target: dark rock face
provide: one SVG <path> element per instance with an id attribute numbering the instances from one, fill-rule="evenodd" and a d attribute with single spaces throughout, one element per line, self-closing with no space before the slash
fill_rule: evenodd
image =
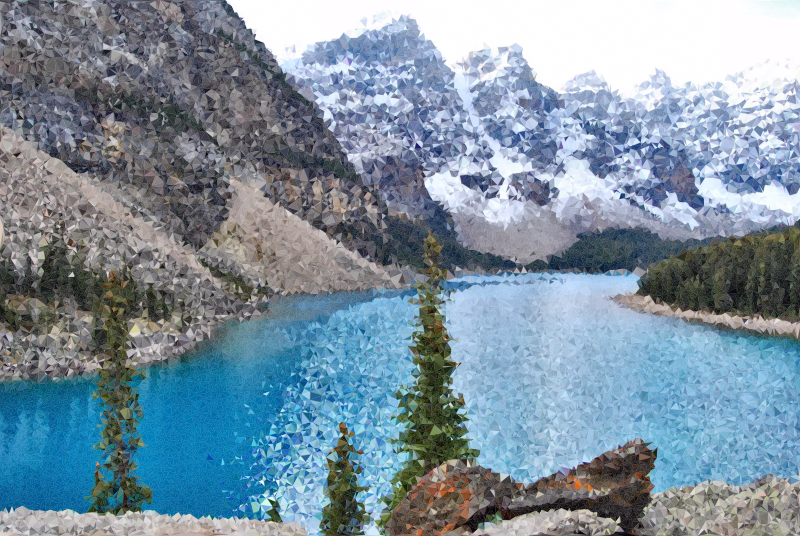
<path id="1" fill-rule="evenodd" d="M 495 155 L 491 146 L 471 123 L 466 104 L 454 85 L 455 74 L 432 43 L 422 35 L 415 20 L 402 15 L 399 20 L 352 38 L 345 35 L 336 40 L 318 43 L 286 68 L 292 73 L 287 79 L 305 95 L 314 95 L 331 116 L 330 128 L 353 159 L 353 164 L 368 183 L 374 185 L 391 210 L 414 217 L 435 218 L 436 208 L 423 184 L 425 177 L 449 167 L 461 159 L 487 163 Z M 535 74 L 522 57 L 521 47 L 501 47 L 507 64 L 502 69 L 502 82 L 486 81 L 476 83 L 470 90 L 470 100 L 486 133 L 506 147 L 514 147 L 540 171 L 552 165 L 559 149 L 544 118 L 559 106 L 558 93 L 535 81 Z M 461 183 L 481 193 L 484 199 L 496 198 L 504 179 L 490 164 L 480 172 L 460 174 Z M 547 186 L 532 178 L 513 183 L 515 197 L 528 199 L 544 206 L 552 196 Z M 496 61 L 488 50 L 469 54 L 466 66 L 471 76 L 496 70 Z M 522 131 L 510 127 L 519 120 L 532 127 Z"/>
<path id="2" fill-rule="evenodd" d="M 517 45 L 498 48 L 503 67 L 497 78 L 476 83 L 471 89 L 472 103 L 485 127 L 487 134 L 506 147 L 515 147 L 529 160 L 535 169 L 545 169 L 555 163 L 558 146 L 546 121 L 549 115 L 559 107 L 559 96 L 554 90 L 536 81 L 536 75 L 522 55 L 522 48 Z M 493 57 L 490 50 L 471 52 L 467 61 L 470 75 L 476 75 L 495 71 L 498 58 Z M 523 121 L 530 127 L 523 130 L 511 128 L 518 121 Z"/>
<path id="3" fill-rule="evenodd" d="M 650 450 L 644 441 L 637 438 L 618 448 L 602 454 L 590 462 L 582 464 L 565 474 L 560 472 L 527 485 L 515 482 L 509 477 L 475 465 L 473 460 L 455 460 L 443 464 L 423 477 L 394 511 L 386 529 L 391 536 L 412 534 L 435 535 L 440 536 L 452 531 L 473 530 L 487 517 L 499 512 L 505 521 L 527 513 L 560 508 L 570 510 L 586 509 L 608 518 L 620 518 L 620 525 L 626 530 L 634 530 L 644 509 L 650 503 L 650 492 L 654 487 L 648 477 L 657 456 L 657 449 Z"/>
<path id="4" fill-rule="evenodd" d="M 304 53 L 287 80 L 304 94 L 313 95 L 318 100 L 337 93 L 336 103 L 323 105 L 331 115 L 330 129 L 354 159 L 353 164 L 366 183 L 374 186 L 391 210 L 413 216 L 434 217 L 434 202 L 422 184 L 424 175 L 458 156 L 463 142 L 463 129 L 456 131 L 451 128 L 452 119 L 461 117 L 463 103 L 452 85 L 453 73 L 431 41 L 422 34 L 415 20 L 403 16 L 392 24 L 377 30 L 370 30 L 353 39 L 344 34 L 337 40 L 317 43 L 313 49 Z M 478 147 L 475 152 L 488 153 L 488 148 Z M 336 70 L 343 65 L 349 66 L 344 73 Z M 357 79 L 351 75 L 358 71 Z"/>
<path id="5" fill-rule="evenodd" d="M 340 144 L 324 126 L 319 109 L 287 85 L 274 58 L 224 1 L 199 0 L 194 2 L 98 0 L 59 2 L 37 0 L 0 4 L 0 124 L 23 134 L 43 151 L 103 184 L 118 183 L 137 199 L 137 207 L 195 248 L 201 247 L 227 218 L 232 202 L 231 178 L 257 182 L 265 195 L 355 251 L 376 255 L 375 237 L 382 243 L 382 209 L 375 193 L 365 186 L 343 153 Z"/>

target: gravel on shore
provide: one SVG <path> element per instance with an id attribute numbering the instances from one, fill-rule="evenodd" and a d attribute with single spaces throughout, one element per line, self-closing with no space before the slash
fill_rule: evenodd
<path id="1" fill-rule="evenodd" d="M 663 492 L 652 494 L 652 503 L 644 510 L 639 536 L 800 536 L 800 481 L 796 483 L 769 474 L 745 485 L 737 486 L 718 481 L 707 481 L 694 486 L 673 487 Z M 198 519 L 190 515 L 160 515 L 152 511 L 129 513 L 123 516 L 100 516 L 96 514 L 79 514 L 71 510 L 56 511 L 33 511 L 21 508 L 0 511 L 0 535 L 37 536 L 43 535 L 98 536 L 106 535 L 121 536 L 210 536 L 225 535 L 248 536 L 306 536 L 307 532 L 297 521 L 290 523 L 277 523 L 247 519 L 202 517 Z M 555 510 L 527 515 L 477 529 L 474 536 L 523 536 L 542 535 L 567 536 L 578 534 L 605 536 L 622 533 L 616 520 L 599 517 L 590 511 Z"/>
<path id="2" fill-rule="evenodd" d="M 33 511 L 23 507 L 0 511 L 0 535 L 36 536 L 43 535 L 98 536 L 104 535 L 123 536 L 163 536 L 180 535 L 203 536 L 229 535 L 244 536 L 307 536 L 306 532 L 297 522 L 281 523 L 247 519 L 202 517 L 198 519 L 190 515 L 160 515 L 154 511 L 132 512 L 119 516 L 90 513 L 80 514 L 72 510 L 54 511 Z"/>
<path id="3" fill-rule="evenodd" d="M 655 314 L 661 316 L 680 318 L 686 321 L 694 321 L 722 328 L 753 332 L 759 334 L 787 337 L 800 340 L 800 322 L 791 322 L 779 319 L 764 319 L 759 316 L 751 317 L 734 316 L 727 314 L 715 314 L 708 311 L 698 311 L 675 309 L 664 303 L 656 304 L 650 296 L 642 296 L 634 294 L 627 295 L 623 294 L 610 298 L 615 302 L 634 311 Z"/>
<path id="4" fill-rule="evenodd" d="M 746 485 L 736 486 L 720 481 L 706 481 L 695 486 L 673 487 L 661 493 L 652 494 L 653 500 L 646 510 L 642 519 L 642 536 L 689 536 L 712 535 L 737 536 L 793 536 L 800 535 L 800 481 L 793 484 L 788 480 L 768 474 Z"/>

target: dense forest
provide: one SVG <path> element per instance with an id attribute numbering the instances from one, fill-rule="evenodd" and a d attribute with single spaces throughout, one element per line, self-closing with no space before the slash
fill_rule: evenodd
<path id="1" fill-rule="evenodd" d="M 759 315 L 766 318 L 778 318 L 797 321 L 800 304 L 800 230 L 795 226 L 772 232 L 757 233 L 741 238 L 731 238 L 721 241 L 715 240 L 707 246 L 692 250 L 685 250 L 674 256 L 650 266 L 647 273 L 640 281 L 638 295 L 650 295 L 654 301 L 693 310 L 709 310 L 717 314 L 726 313 L 742 316 Z"/>
<path id="2" fill-rule="evenodd" d="M 643 268 L 674 255 L 685 249 L 695 249 L 710 244 L 713 239 L 681 241 L 677 240 L 663 240 L 656 234 L 640 229 L 609 229 L 599 233 L 585 233 L 578 235 L 578 241 L 560 256 L 554 256 L 544 269 L 564 270 L 574 269 L 597 272 L 605 272 L 616 269 L 626 269 L 632 271 L 637 267 Z"/>
<path id="3" fill-rule="evenodd" d="M 553 256 L 549 263 L 541 260 L 523 266 L 528 271 L 575 269 L 590 272 L 605 272 L 616 269 L 627 269 L 632 271 L 637 267 L 643 268 L 676 254 L 685 249 L 692 249 L 710 244 L 712 239 L 680 241 L 676 240 L 663 240 L 657 235 L 646 230 L 632 229 L 609 229 L 599 233 L 585 233 L 578 235 L 578 241 L 560 256 Z M 511 271 L 518 267 L 514 262 L 492 254 L 483 254 L 466 248 L 457 241 L 452 220 L 437 203 L 435 215 L 421 223 L 390 217 L 386 220 L 388 231 L 392 238 L 384 258 L 384 263 L 395 262 L 411 266 L 418 270 L 424 268 L 422 259 L 424 242 L 429 229 L 442 249 L 440 262 L 442 267 L 452 270 L 456 266 L 470 270 L 482 269 L 488 271 L 494 269 Z"/>

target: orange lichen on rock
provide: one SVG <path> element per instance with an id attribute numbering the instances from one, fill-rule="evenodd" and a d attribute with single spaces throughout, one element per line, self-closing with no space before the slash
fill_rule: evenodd
<path id="1" fill-rule="evenodd" d="M 644 440 L 636 439 L 618 448 L 602 454 L 590 462 L 582 464 L 567 473 L 559 472 L 528 485 L 516 482 L 507 475 L 502 475 L 476 465 L 474 460 L 453 460 L 441 465 L 422 477 L 393 512 L 387 527 L 389 536 L 398 536 L 409 533 L 411 529 L 427 534 L 441 535 L 452 530 L 474 530 L 486 517 L 498 512 L 507 520 L 526 513 L 560 508 L 569 510 L 588 509 L 603 517 L 620 518 L 623 527 L 633 528 L 648 502 L 653 485 L 647 475 L 652 471 L 658 450 L 650 450 Z"/>

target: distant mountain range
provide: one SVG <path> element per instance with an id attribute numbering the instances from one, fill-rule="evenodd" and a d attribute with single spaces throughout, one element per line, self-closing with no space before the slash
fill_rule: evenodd
<path id="1" fill-rule="evenodd" d="M 322 109 L 325 121 L 363 181 L 375 187 L 391 212 L 430 218 L 438 201 L 453 218 L 459 242 L 471 249 L 495 254 L 522 264 L 559 254 L 576 242 L 578 234 L 613 229 L 647 229 L 665 239 L 703 239 L 715 236 L 739 236 L 777 225 L 792 225 L 800 216 L 800 97 L 798 89 L 800 63 L 769 62 L 736 74 L 714 84 L 675 86 L 660 69 L 628 96 L 611 90 L 602 77 L 592 72 L 574 77 L 558 91 L 540 84 L 518 45 L 474 52 L 458 65 L 448 66 L 434 44 L 421 33 L 416 20 L 403 16 L 391 19 L 378 17 L 367 27 L 277 58 L 291 86 Z"/>

